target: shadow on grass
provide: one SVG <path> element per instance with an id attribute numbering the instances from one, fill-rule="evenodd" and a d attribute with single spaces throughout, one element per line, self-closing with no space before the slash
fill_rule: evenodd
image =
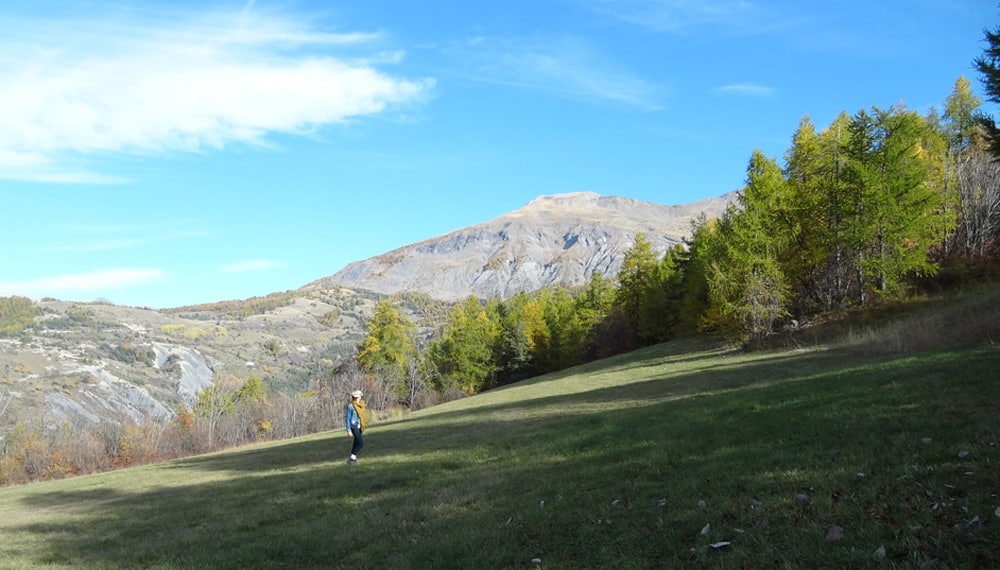
<path id="1" fill-rule="evenodd" d="M 540 556 L 548 567 L 706 567 L 725 566 L 863 567 L 880 544 L 889 544 L 889 556 L 912 551 L 957 568 L 1000 562 L 998 525 L 988 525 L 966 542 L 950 529 L 963 520 L 962 508 L 982 508 L 999 482 L 988 467 L 998 462 L 993 404 L 1000 396 L 996 380 L 982 374 L 1000 364 L 1000 353 L 993 351 L 901 359 L 853 359 L 849 370 L 837 354 L 808 354 L 751 363 L 734 376 L 707 370 L 667 381 L 658 380 L 432 416 L 444 424 L 422 425 L 420 418 L 392 424 L 393 430 L 372 430 L 362 462 L 352 468 L 342 463 L 349 439 L 329 437 L 188 459 L 170 465 L 175 471 L 220 472 L 218 480 L 125 493 L 109 489 L 32 494 L 25 500 L 32 509 L 54 511 L 40 521 L 7 530 L 40 547 L 15 556 L 33 565 L 114 568 L 519 568 Z M 822 541 L 831 524 L 843 525 L 851 534 L 843 549 Z M 949 497 L 924 497 L 925 490 L 942 493 L 954 486 L 947 512 L 933 513 L 924 503 Z M 595 411 L 591 404 L 626 400 L 641 403 Z M 971 449 L 975 460 L 959 463 L 954 446 Z M 909 525 L 912 519 L 929 529 L 917 542 Z M 904 496 L 900 506 L 878 498 L 888 492 Z M 929 447 L 920 438 L 929 432 L 944 443 Z M 74 504 L 82 510 L 72 517 L 59 517 L 59 512 Z M 721 540 L 733 543 L 722 552 L 710 546 Z M 957 470 L 983 473 L 979 477 L 956 475 Z M 859 484 L 857 471 L 870 474 Z M 903 560 L 918 568 L 920 559 Z M 794 499 L 807 492 L 808 503 Z"/>

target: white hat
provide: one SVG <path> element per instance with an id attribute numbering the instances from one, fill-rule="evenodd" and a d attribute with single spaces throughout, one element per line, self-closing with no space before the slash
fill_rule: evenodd
<path id="1" fill-rule="evenodd" d="M 351 393 L 352 398 L 362 398 L 363 394 L 361 390 L 356 390 Z"/>

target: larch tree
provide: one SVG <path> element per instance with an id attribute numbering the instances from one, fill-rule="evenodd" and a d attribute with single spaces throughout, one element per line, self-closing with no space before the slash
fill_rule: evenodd
<path id="1" fill-rule="evenodd" d="M 495 357 L 495 349 L 500 333 L 500 326 L 490 319 L 486 310 L 475 296 L 471 295 L 463 302 L 455 305 L 449 316 L 441 337 L 429 350 L 428 356 L 440 375 L 439 382 L 443 388 L 456 387 L 468 394 L 475 394 L 490 383 L 498 367 Z"/>
<path id="2" fill-rule="evenodd" d="M 618 276 L 618 289 L 616 295 L 615 306 L 619 308 L 626 317 L 635 331 L 639 332 L 640 313 L 642 309 L 643 299 L 652 285 L 658 262 L 651 243 L 643 233 L 638 233 L 631 248 L 626 252 Z M 648 340 L 639 336 L 640 342 L 644 343 Z"/>
<path id="3" fill-rule="evenodd" d="M 739 207 L 731 205 L 720 222 L 722 245 L 721 255 L 712 261 L 709 278 L 710 296 L 722 319 L 722 332 L 734 340 L 754 340 L 770 334 L 780 320 L 786 317 L 789 294 L 785 276 L 778 261 L 789 239 L 777 221 L 781 215 L 783 201 L 787 199 L 787 185 L 779 165 L 759 151 L 754 151 L 748 166 L 746 187 L 739 192 Z"/>
<path id="4" fill-rule="evenodd" d="M 966 78 L 960 76 L 956 81 L 951 92 L 945 102 L 945 108 L 943 118 L 943 130 L 948 142 L 950 152 L 954 155 L 961 155 L 974 148 L 981 136 L 981 109 L 982 99 L 972 93 L 971 84 Z"/>
<path id="5" fill-rule="evenodd" d="M 930 247 L 944 235 L 949 222 L 942 208 L 942 195 L 928 183 L 938 156 L 926 150 L 932 145 L 935 134 L 918 114 L 910 110 L 891 108 L 885 111 L 874 107 L 872 115 L 861 111 L 852 123 L 853 131 L 852 147 L 855 190 L 854 221 L 852 234 L 861 304 L 867 302 L 869 291 L 888 296 L 898 295 L 906 277 L 934 272 L 935 267 L 929 256 Z"/>
<path id="6" fill-rule="evenodd" d="M 384 299 L 377 304 L 372 318 L 367 322 L 367 336 L 358 344 L 356 360 L 360 368 L 369 374 L 388 374 L 393 377 L 389 383 L 393 394 L 400 399 L 405 399 L 408 391 L 405 382 L 408 370 L 417 358 L 415 325 L 395 308 L 390 300 Z"/>
<path id="7" fill-rule="evenodd" d="M 582 356 L 583 360 L 588 361 L 598 358 L 599 348 L 596 332 L 599 324 L 607 318 L 613 307 L 616 293 L 613 282 L 600 272 L 593 272 L 582 292 L 575 297 L 576 312 L 586 333 Z"/>

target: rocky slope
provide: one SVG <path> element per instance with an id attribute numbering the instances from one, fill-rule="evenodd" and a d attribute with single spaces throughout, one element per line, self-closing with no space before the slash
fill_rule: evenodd
<path id="1" fill-rule="evenodd" d="M 691 222 L 703 213 L 709 218 L 718 217 L 735 197 L 733 193 L 685 205 L 667 206 L 626 198 L 582 192 L 539 197 L 520 209 L 487 222 L 458 230 L 442 236 L 405 246 L 378 256 L 349 264 L 339 272 L 306 285 L 303 290 L 335 286 L 362 289 L 388 294 L 404 291 L 418 291 L 442 300 L 454 301 L 474 294 L 481 298 L 508 298 L 521 291 L 531 292 L 552 285 L 576 286 L 584 284 L 595 271 L 612 278 L 619 272 L 624 255 L 633 244 L 636 233 L 642 232 L 660 254 L 690 234 Z"/>
<path id="2" fill-rule="evenodd" d="M 138 422 L 171 418 L 180 404 L 195 405 L 198 393 L 219 377 L 231 374 L 244 379 L 256 374 L 273 390 L 302 391 L 353 351 L 375 306 L 375 297 L 347 290 L 331 289 L 306 293 L 283 293 L 274 307 L 260 314 L 235 316 L 231 310 L 240 303 L 228 302 L 173 312 L 115 306 L 102 303 L 76 303 L 48 300 L 35 303 L 41 313 L 23 333 L 0 340 L 0 440 L 4 427 L 19 421 L 55 426 L 63 422 L 97 422 L 128 417 Z"/>

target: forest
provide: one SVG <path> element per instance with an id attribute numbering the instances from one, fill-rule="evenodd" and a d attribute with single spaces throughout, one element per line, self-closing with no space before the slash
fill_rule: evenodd
<path id="1" fill-rule="evenodd" d="M 439 335 L 418 347 L 415 329 L 387 299 L 380 304 L 358 349 L 357 363 L 364 370 L 387 381 L 393 401 L 414 406 L 423 391 L 467 394 L 694 333 L 710 333 L 749 348 L 822 319 L 995 279 L 1000 242 L 1000 166 L 991 150 L 991 120 L 984 115 L 967 79 L 959 77 L 940 114 L 936 109 L 922 115 L 903 106 L 863 109 L 851 115 L 842 112 L 831 124 L 819 130 L 807 116 L 801 121 L 781 162 L 756 150 L 750 158 L 738 200 L 720 219 L 702 219 L 692 228 L 691 239 L 658 257 L 644 235 L 637 235 L 618 276 L 594 274 L 587 285 L 575 291 L 558 287 L 502 300 L 469 298 L 455 305 Z"/>

